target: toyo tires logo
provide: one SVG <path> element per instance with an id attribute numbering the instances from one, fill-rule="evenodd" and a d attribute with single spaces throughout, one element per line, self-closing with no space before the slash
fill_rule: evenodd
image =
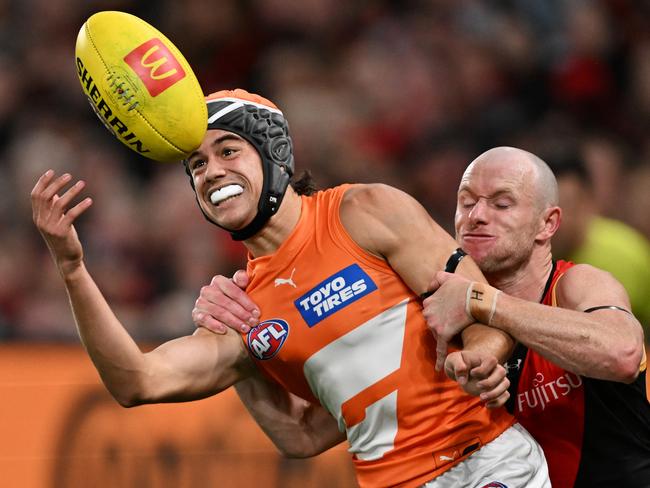
<path id="1" fill-rule="evenodd" d="M 294 304 L 309 327 L 313 327 L 320 322 L 377 289 L 376 285 L 365 271 L 356 263 L 341 270 L 328 278 L 297 299 Z"/>

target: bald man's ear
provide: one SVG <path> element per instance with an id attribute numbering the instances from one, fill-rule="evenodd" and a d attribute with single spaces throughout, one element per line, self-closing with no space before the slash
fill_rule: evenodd
<path id="1" fill-rule="evenodd" d="M 539 232 L 536 236 L 536 240 L 541 241 L 545 241 L 551 239 L 558 229 L 561 223 L 562 211 L 560 207 L 550 207 L 542 212 Z"/>

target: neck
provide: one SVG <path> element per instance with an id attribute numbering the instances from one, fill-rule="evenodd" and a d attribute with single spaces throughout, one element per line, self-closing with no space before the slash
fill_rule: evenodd
<path id="1" fill-rule="evenodd" d="M 542 296 L 549 274 L 552 268 L 552 257 L 549 243 L 535 248 L 530 258 L 516 269 L 509 269 L 485 275 L 490 284 L 507 294 L 518 298 L 530 301 L 539 301 Z"/>
<path id="2" fill-rule="evenodd" d="M 274 253 L 278 249 L 291 233 L 297 224 L 301 213 L 301 197 L 297 194 L 289 187 L 276 214 L 272 216 L 262 230 L 252 237 L 243 242 L 253 257 L 258 257 Z"/>

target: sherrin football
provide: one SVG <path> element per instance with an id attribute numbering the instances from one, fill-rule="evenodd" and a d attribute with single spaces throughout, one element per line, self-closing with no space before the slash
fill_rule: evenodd
<path id="1" fill-rule="evenodd" d="M 192 69 L 179 50 L 159 31 L 138 17 L 123 12 L 103 11 L 90 16 L 80 29 L 75 48 L 77 72 L 84 91 L 93 109 L 105 126 L 124 144 L 139 154 L 158 161 L 179 161 L 198 147 L 207 130 L 207 111 L 203 93 Z"/>

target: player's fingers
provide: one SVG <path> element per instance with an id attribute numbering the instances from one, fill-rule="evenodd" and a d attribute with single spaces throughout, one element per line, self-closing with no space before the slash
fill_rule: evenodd
<path id="1" fill-rule="evenodd" d="M 492 409 L 502 407 L 505 405 L 510 397 L 510 393 L 506 390 L 504 393 L 497 398 L 493 400 L 486 402 L 485 405 L 488 409 Z"/>
<path id="2" fill-rule="evenodd" d="M 248 312 L 252 316 L 255 318 L 259 318 L 260 314 L 259 308 L 251 299 L 247 293 L 236 284 L 233 280 L 222 277 L 218 278 L 223 278 L 215 282 L 213 278 L 214 285 L 226 296 Z"/>
<path id="3" fill-rule="evenodd" d="M 445 367 L 445 363 L 447 358 L 448 346 L 448 342 L 443 336 L 439 336 L 435 339 L 437 340 L 436 349 L 436 363 L 435 367 L 436 371 L 441 371 Z"/>
<path id="4" fill-rule="evenodd" d="M 93 202 L 91 198 L 87 197 L 76 205 L 68 210 L 66 212 L 61 220 L 61 224 L 65 226 L 71 225 L 77 218 L 91 206 Z"/>
<path id="5" fill-rule="evenodd" d="M 487 373 L 482 372 L 483 379 L 480 379 L 477 384 L 480 388 L 484 389 L 488 389 L 499 383 L 505 379 L 507 379 L 507 372 L 504 366 L 499 364 L 495 364 L 495 366 Z M 474 373 L 474 369 L 480 369 L 478 368 L 472 369 L 472 374 Z M 478 374 L 475 378 L 479 378 Z"/>
<path id="6" fill-rule="evenodd" d="M 506 375 L 506 371 L 503 366 L 499 365 L 492 373 L 489 377 L 478 382 L 477 385 L 482 392 L 480 396 L 482 400 L 487 401 L 495 400 L 501 396 L 507 391 L 510 385 L 510 382 Z"/>
<path id="7" fill-rule="evenodd" d="M 471 356 L 471 358 L 465 358 L 470 363 L 472 368 L 470 373 L 473 378 L 479 379 L 483 379 L 488 378 L 492 375 L 495 370 L 497 366 L 497 361 L 495 357 L 489 356 Z"/>
<path id="8" fill-rule="evenodd" d="M 448 377 L 456 381 L 461 385 L 466 384 L 469 370 L 470 370 L 470 366 L 465 362 L 464 357 L 461 353 L 456 352 L 449 355 L 444 364 L 445 371 Z"/>
<path id="9" fill-rule="evenodd" d="M 65 173 L 51 181 L 47 185 L 43 190 L 40 195 L 43 200 L 47 201 L 51 199 L 70 181 L 71 177 L 70 173 Z"/>
<path id="10" fill-rule="evenodd" d="M 56 194 L 53 198 L 53 207 L 58 209 L 61 213 L 61 214 L 65 213 L 67 207 L 74 198 L 82 191 L 85 186 L 85 181 L 80 180 L 73 185 L 59 197 Z"/>
<path id="11" fill-rule="evenodd" d="M 504 391 L 508 389 L 510 385 L 510 382 L 507 377 L 501 377 L 493 379 L 480 381 L 477 385 L 480 390 L 486 395 L 481 398 L 487 400 L 499 395 Z"/>
<path id="12" fill-rule="evenodd" d="M 41 195 L 44 189 L 49 183 L 54 175 L 54 171 L 50 169 L 43 173 L 37 181 L 31 192 L 31 196 L 32 200 L 33 200 Z"/>
<path id="13" fill-rule="evenodd" d="M 217 319 L 204 309 L 197 306 L 195 306 L 191 313 L 192 319 L 194 323 L 197 327 L 203 327 L 213 331 L 220 334 L 225 333 L 228 326 Z"/>
<path id="14" fill-rule="evenodd" d="M 510 398 L 510 394 L 508 389 L 510 384 L 508 381 L 504 381 L 500 385 L 489 392 L 485 392 L 480 394 L 480 399 L 485 402 L 486 407 L 491 408 L 497 408 L 505 405 L 509 398 Z"/>
<path id="15" fill-rule="evenodd" d="M 502 396 L 506 392 L 507 392 L 510 385 L 509 381 L 506 379 L 504 379 L 489 390 L 481 392 L 480 395 L 481 400 L 486 402 L 495 400 Z"/>
<path id="16" fill-rule="evenodd" d="M 211 300 L 214 304 L 227 311 L 238 319 L 240 324 L 245 326 L 240 330 L 243 332 L 248 332 L 248 327 L 254 327 L 259 321 L 259 312 L 255 313 L 241 305 L 241 301 L 242 297 L 233 298 L 225 294 L 217 294 Z M 242 292 L 242 296 L 246 298 L 246 300 L 250 300 L 246 294 Z"/>
<path id="17" fill-rule="evenodd" d="M 453 279 L 456 275 L 442 271 L 438 271 L 434 276 L 434 278 L 430 284 L 430 292 L 434 292 L 439 289 L 442 285 L 451 279 Z"/>
<path id="18" fill-rule="evenodd" d="M 435 276 L 437 281 L 442 285 L 443 284 L 453 278 L 458 275 L 456 275 L 443 271 L 438 271 Z"/>
<path id="19" fill-rule="evenodd" d="M 195 310 L 213 318 L 230 328 L 244 333 L 248 331 L 254 320 L 250 314 L 240 306 L 223 295 L 218 295 L 214 298 L 209 295 L 213 294 L 211 290 L 206 291 L 202 291 L 195 304 Z"/>
<path id="20" fill-rule="evenodd" d="M 477 381 L 489 376 L 489 371 L 482 367 L 485 358 L 480 354 L 479 354 L 474 351 L 468 351 L 464 350 L 459 352 L 459 355 L 462 361 L 456 359 L 457 374 L 461 375 L 462 379 L 458 383 L 463 384 L 471 378 L 472 380 Z"/>
<path id="21" fill-rule="evenodd" d="M 244 289 L 245 289 L 249 282 L 249 278 L 247 272 L 241 269 L 236 271 L 233 275 L 233 282 L 239 287 L 243 290 Z"/>
<path id="22" fill-rule="evenodd" d="M 31 200 L 33 221 L 38 225 L 40 217 L 42 213 L 43 200 L 42 195 L 43 192 L 54 176 L 54 171 L 50 169 L 41 176 L 33 188 L 30 195 Z"/>
<path id="23" fill-rule="evenodd" d="M 192 315 L 193 321 L 197 327 L 203 327 L 212 331 L 218 334 L 225 334 L 227 330 L 227 326 L 208 314 L 201 311 L 197 311 L 193 310 Z"/>
<path id="24" fill-rule="evenodd" d="M 462 357 L 464 362 L 470 370 L 480 367 L 485 358 L 484 358 L 482 354 L 472 350 L 463 350 L 459 352 Z"/>
<path id="25" fill-rule="evenodd" d="M 437 278 L 437 274 L 436 274 L 431 282 L 430 281 L 428 292 L 430 293 L 434 293 L 441 285 Z"/>

